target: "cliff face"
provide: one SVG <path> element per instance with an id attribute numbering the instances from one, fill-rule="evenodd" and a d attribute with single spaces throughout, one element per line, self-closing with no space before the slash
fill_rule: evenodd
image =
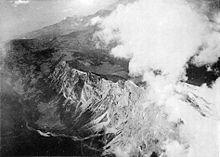
<path id="1" fill-rule="evenodd" d="M 146 91 L 145 87 L 138 86 L 131 81 L 119 76 L 123 71 L 116 73 L 108 71 L 111 77 L 96 74 L 85 68 L 84 71 L 80 70 L 76 66 L 78 62 L 62 59 L 54 60 L 54 52 L 51 50 L 43 53 L 21 51 L 21 53 L 9 53 L 5 60 L 5 66 L 8 73 L 8 82 L 13 89 L 19 96 L 19 100 L 22 105 L 23 111 L 22 115 L 28 129 L 33 130 L 46 137 L 66 137 L 76 141 L 81 141 L 84 146 L 96 151 L 110 153 L 114 152 L 119 146 L 124 150 L 129 145 L 136 148 L 134 154 L 140 153 L 140 147 L 143 154 L 149 154 L 153 152 L 159 154 L 163 151 L 162 148 L 163 142 L 169 139 L 179 140 L 178 129 L 180 124 L 172 124 L 167 121 L 166 116 L 161 107 L 157 106 L 152 102 L 146 103 Z M 102 64 L 98 64 L 99 69 L 107 68 Z M 82 56 L 79 52 L 77 56 Z M 101 70 L 96 72 L 100 74 Z"/>
<path id="2" fill-rule="evenodd" d="M 36 123 L 39 124 L 40 128 L 47 128 L 46 131 L 58 130 L 58 134 L 61 127 L 63 131 L 69 136 L 74 136 L 79 139 L 84 138 L 88 138 L 88 136 L 94 136 L 94 134 L 104 130 L 103 126 L 116 125 L 118 120 L 120 113 L 117 112 L 118 116 L 112 114 L 119 111 L 109 111 L 115 108 L 125 107 L 129 108 L 129 105 L 134 105 L 137 101 L 141 95 L 142 89 L 129 81 L 119 81 L 115 83 L 109 80 L 104 79 L 97 75 L 90 73 L 86 73 L 70 67 L 65 61 L 63 61 L 57 65 L 53 73 L 49 77 L 50 87 L 55 90 L 58 96 L 56 102 L 58 102 L 62 99 L 62 103 L 54 103 L 54 99 L 46 104 L 42 104 L 38 105 L 38 109 L 46 116 L 41 116 Z M 51 111 L 50 105 L 57 109 L 48 117 L 48 111 L 52 112 Z M 56 122 L 52 124 L 60 124 L 55 126 L 48 123 L 48 119 Z"/>

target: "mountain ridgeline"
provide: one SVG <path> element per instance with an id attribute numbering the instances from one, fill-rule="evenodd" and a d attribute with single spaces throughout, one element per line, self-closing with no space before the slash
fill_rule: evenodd
<path id="1" fill-rule="evenodd" d="M 100 155 L 114 144 L 114 140 L 121 135 L 118 131 L 123 126 L 132 125 L 128 118 L 134 111 L 133 106 L 141 103 L 145 86 L 141 79 L 129 76 L 129 60 L 116 58 L 110 54 L 110 49 L 106 48 L 97 48 L 94 40 L 93 35 L 99 29 L 97 25 L 90 25 L 90 19 L 98 16 L 103 17 L 108 15 L 111 11 L 103 10 L 93 15 L 82 17 L 69 17 L 59 23 L 28 33 L 19 39 L 15 39 L 6 45 L 8 50 L 5 58 L 4 69 L 1 73 L 4 79 L 3 81 L 15 94 L 11 95 L 18 103 L 21 109 L 18 114 L 22 122 L 22 126 L 30 130 L 49 138 L 59 137 L 68 139 L 82 143 L 82 149 L 89 149 L 88 153 L 77 152 L 74 143 L 68 152 L 59 152 L 55 155 Z M 220 60 L 212 66 L 213 71 L 207 71 L 207 66 L 197 67 L 190 63 L 186 71 L 188 78 L 187 83 L 200 86 L 203 82 L 210 84 L 220 76 Z M 140 144 L 144 151 L 154 154 L 160 154 L 161 150 L 160 145 L 165 135 L 159 138 L 159 132 L 157 137 L 149 137 L 148 149 L 145 144 Z M 41 152 L 34 154 L 23 151 L 24 155 L 51 155 L 51 152 Z M 5 151 L 5 155 L 16 155 L 9 151 Z M 2 123 L 2 128 L 7 128 L 7 123 Z M 11 99 L 2 94 L 2 99 Z M 155 112 L 160 112 L 160 108 L 155 108 Z M 7 104 L 10 105 L 17 103 L 12 101 Z M 167 131 L 167 136 L 174 134 Z M 5 87 L 1 93 L 6 93 Z M 7 122 L 7 116 L 2 119 Z M 153 121 L 154 112 L 152 114 L 151 120 Z M 11 138 L 8 137 L 4 139 L 6 141 Z M 177 129 L 172 126 L 173 131 Z M 172 135 L 173 138 L 179 135 Z M 70 150 L 76 153 L 69 153 Z M 13 127 L 8 129 L 13 130 Z"/>

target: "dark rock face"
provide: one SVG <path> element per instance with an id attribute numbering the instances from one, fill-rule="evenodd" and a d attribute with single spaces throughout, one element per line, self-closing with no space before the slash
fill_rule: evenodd
<path id="1" fill-rule="evenodd" d="M 208 67 L 204 66 L 198 67 L 194 66 L 196 65 L 190 64 L 186 71 L 188 79 L 187 81 L 190 85 L 191 84 L 199 86 L 203 84 L 204 83 L 208 84 L 206 85 L 211 85 L 220 75 L 220 57 L 219 60 L 210 67 L 212 70 L 213 71 L 208 71 Z"/>
<path id="2" fill-rule="evenodd" d="M 153 152 L 150 157 L 158 157 L 158 155 L 154 152 Z"/>
<path id="3" fill-rule="evenodd" d="M 31 113 L 37 114 L 35 112 L 34 106 L 30 106 L 33 104 L 25 104 L 23 98 L 20 94 L 16 92 L 12 85 L 8 82 L 10 78 L 5 73 L 1 73 L 1 96 L 0 94 L 1 103 L 1 156 L 34 156 L 45 155 L 49 156 L 64 155 L 66 156 L 73 155 L 71 156 L 78 155 L 100 156 L 100 152 L 98 151 L 92 150 L 87 147 L 83 147 L 82 142 L 80 141 L 75 141 L 70 138 L 66 137 L 52 137 L 54 136 L 46 137 L 42 136 L 37 132 L 33 130 L 29 130 L 27 120 L 32 119 L 33 115 Z M 25 105 L 30 105 L 29 108 Z"/>

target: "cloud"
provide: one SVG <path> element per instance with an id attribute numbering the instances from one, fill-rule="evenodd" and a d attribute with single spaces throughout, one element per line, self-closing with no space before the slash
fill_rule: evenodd
<path id="1" fill-rule="evenodd" d="M 107 18 L 103 21 L 102 25 L 103 31 L 101 32 L 104 38 L 103 38 L 107 43 L 117 38 L 121 44 L 112 49 L 112 54 L 118 57 L 131 58 L 130 67 L 130 74 L 139 74 L 147 72 L 152 72 L 155 70 L 160 70 L 164 75 L 176 78 L 183 73 L 186 62 L 194 55 L 198 52 L 198 48 L 203 45 L 207 46 L 201 53 L 201 55 L 215 53 L 216 58 L 209 61 L 210 62 L 215 61 L 217 56 L 219 55 L 218 51 L 219 45 L 215 50 L 215 52 L 212 51 L 220 40 L 218 36 L 220 35 L 215 33 L 211 35 L 209 33 L 210 29 L 207 17 L 199 14 L 193 10 L 191 6 L 182 0 L 180 1 L 175 0 L 173 3 L 169 0 L 162 1 L 158 0 L 154 1 L 150 0 L 146 1 L 141 0 L 125 6 L 121 5 Z"/>
<path id="2" fill-rule="evenodd" d="M 193 57 L 193 63 L 198 66 L 206 64 L 212 64 L 216 62 L 220 56 L 220 45 L 219 18 L 219 13 L 211 13 L 216 16 L 211 21 L 207 14 L 204 3 L 199 7 L 191 0 L 141 0 L 125 5 L 119 5 L 116 10 L 111 13 L 111 15 L 99 22 L 102 30 L 96 33 L 95 37 L 98 37 L 108 45 L 117 40 L 118 45 L 112 48 L 111 53 L 116 57 L 130 59 L 129 70 L 131 76 L 142 75 L 143 80 L 147 82 L 147 89 L 146 93 L 147 97 L 145 104 L 153 103 L 159 106 L 165 106 L 165 111 L 168 115 L 168 121 L 176 123 L 181 119 L 184 123 L 180 130 L 180 135 L 184 140 L 188 146 L 186 151 L 182 143 L 171 142 L 171 145 L 167 145 L 167 153 L 168 157 L 176 156 L 197 157 L 197 156 L 206 157 L 212 156 L 217 157 L 218 153 L 217 142 L 218 135 L 217 128 L 219 121 L 218 117 L 220 104 L 218 97 L 220 93 L 219 88 L 219 78 L 211 89 L 204 85 L 201 87 L 188 86 L 181 82 L 185 80 L 185 71 L 189 60 Z M 173 147 L 178 148 L 178 152 L 173 152 L 170 148 Z M 192 102 L 187 100 L 192 98 Z M 206 115 L 204 119 L 203 114 Z M 144 113 L 138 113 L 141 115 Z"/>
<path id="3" fill-rule="evenodd" d="M 215 14 L 213 20 L 214 21 L 211 25 L 211 31 L 207 34 L 205 35 L 208 35 L 204 38 L 207 40 L 203 43 L 202 48 L 199 52 L 198 55 L 195 56 L 193 62 L 198 66 L 200 66 L 206 64 L 211 64 L 217 62 L 219 57 L 220 57 L 220 34 L 220 12 L 219 12 Z"/>
<path id="4" fill-rule="evenodd" d="M 15 0 L 13 3 L 14 6 L 16 7 L 20 5 L 26 5 L 31 2 L 28 0 Z"/>
<path id="5" fill-rule="evenodd" d="M 176 141 L 172 141 L 166 145 L 166 155 L 169 157 L 186 157 L 186 153 L 184 148 Z"/>

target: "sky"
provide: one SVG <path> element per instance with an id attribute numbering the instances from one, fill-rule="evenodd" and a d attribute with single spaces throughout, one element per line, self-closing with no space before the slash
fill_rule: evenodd
<path id="1" fill-rule="evenodd" d="M 0 34 L 1 32 L 0 40 L 7 40 L 12 38 L 18 35 L 38 29 L 43 27 L 49 25 L 56 23 L 60 21 L 66 17 L 76 15 L 87 15 L 96 12 L 96 11 L 107 7 L 112 4 L 117 2 L 119 0 L 0 0 Z"/>

